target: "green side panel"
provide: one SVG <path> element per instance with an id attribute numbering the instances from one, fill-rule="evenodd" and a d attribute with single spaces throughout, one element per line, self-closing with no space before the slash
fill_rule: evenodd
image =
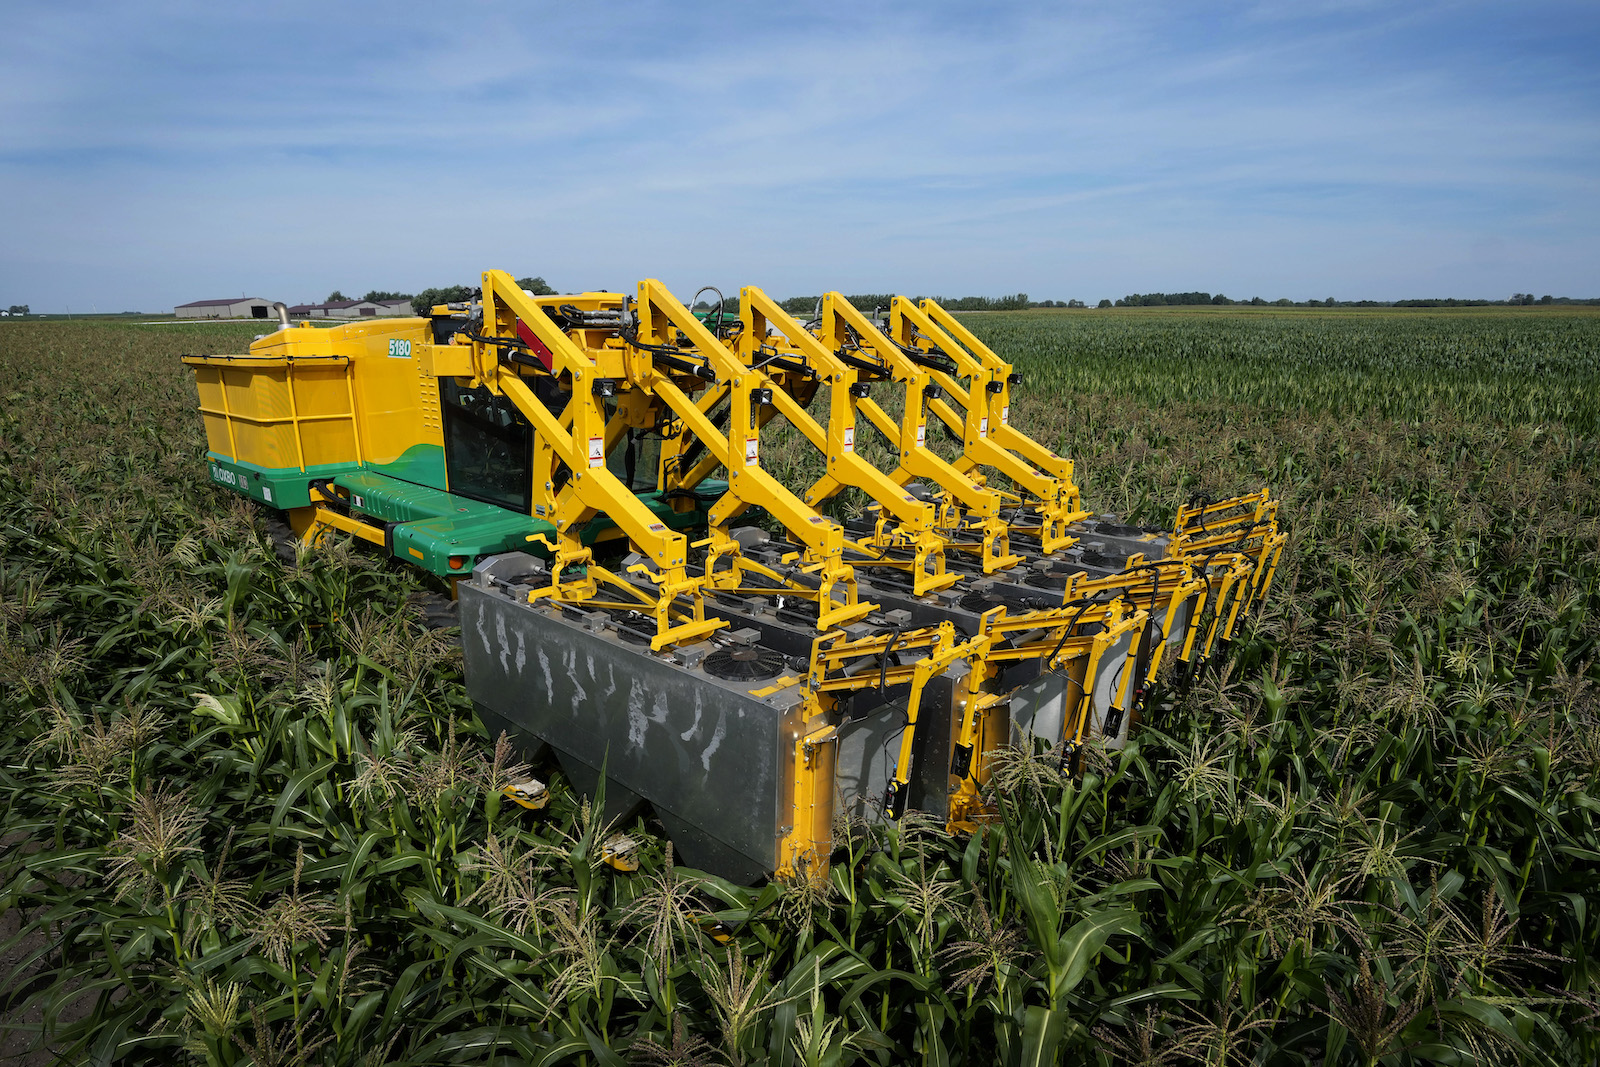
<path id="1" fill-rule="evenodd" d="M 303 472 L 298 468 L 269 469 L 235 461 L 215 453 L 208 453 L 208 470 L 212 482 L 267 505 L 281 510 L 309 506 L 309 485 L 311 481 L 332 478 L 359 470 L 357 463 L 314 465 Z"/>
<path id="2" fill-rule="evenodd" d="M 521 514 L 352 464 L 319 465 L 306 469 L 263 469 L 211 453 L 207 456 L 211 481 L 278 510 L 310 506 L 309 485 L 312 480 L 330 480 L 347 493 L 353 513 L 390 525 L 391 551 L 397 557 L 442 577 L 465 576 L 481 557 L 515 549 L 548 556 L 546 545 L 527 538 L 538 535 L 553 538 L 554 526 L 543 518 Z M 668 528 L 679 531 L 692 530 L 705 523 L 705 504 L 690 512 L 676 513 L 658 492 L 639 493 L 639 498 Z M 616 522 L 601 514 L 586 524 L 579 536 L 587 546 L 616 528 Z M 416 461 L 409 469 L 424 476 L 431 459 L 422 451 L 432 447 L 442 481 L 443 457 L 437 446 L 419 446 L 406 453 Z M 701 494 L 710 500 L 720 496 L 721 488 L 706 482 Z M 463 560 L 460 567 L 450 566 L 451 557 Z"/>
<path id="3" fill-rule="evenodd" d="M 513 549 L 529 549 L 527 538 L 534 534 L 552 535 L 555 527 L 543 519 L 515 512 L 367 470 L 347 473 L 335 479 L 335 485 L 347 493 L 352 512 L 393 525 L 390 532 L 390 550 L 398 558 L 443 577 L 467 575 L 479 557 Z M 451 557 L 462 560 L 461 566 L 451 567 Z"/>
<path id="4" fill-rule="evenodd" d="M 367 465 L 368 469 L 413 483 L 442 490 L 447 488 L 445 456 L 443 446 L 431 444 L 418 444 L 410 447 L 394 462 L 383 464 L 372 463 Z"/>
<path id="5" fill-rule="evenodd" d="M 530 537 L 540 536 L 554 540 L 554 525 L 542 519 L 451 496 L 454 510 L 436 517 L 406 521 L 392 528 L 392 549 L 394 556 L 444 577 L 467 575 L 480 557 L 516 549 L 547 558 L 550 552 L 542 541 L 529 541 Z M 703 512 L 676 513 L 657 499 L 642 498 L 666 526 L 678 530 L 704 524 Z M 589 546 L 617 526 L 611 519 L 600 516 L 588 522 L 580 533 L 581 542 Z M 463 561 L 457 568 L 449 565 L 452 558 Z"/>
<path id="6" fill-rule="evenodd" d="M 444 516 L 473 516 L 492 513 L 507 514 L 503 509 L 457 496 L 439 489 L 400 480 L 369 470 L 360 470 L 340 475 L 334 483 L 349 493 L 351 507 L 355 511 L 388 522 L 400 523 Z"/>
<path id="7" fill-rule="evenodd" d="M 415 521 L 394 527 L 392 531 L 393 552 L 396 557 L 442 576 L 463 576 L 469 573 L 480 557 L 512 550 L 529 551 L 542 554 L 543 546 L 537 543 L 529 544 L 527 537 L 537 534 L 552 536 L 555 528 L 545 521 L 498 509 L 498 515 L 472 515 L 450 516 Z M 452 558 L 462 560 L 459 568 L 449 565 Z"/>

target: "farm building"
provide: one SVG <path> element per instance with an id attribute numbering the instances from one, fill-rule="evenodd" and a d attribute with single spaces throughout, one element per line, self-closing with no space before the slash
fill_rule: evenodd
<path id="1" fill-rule="evenodd" d="M 254 318 L 265 319 L 271 317 L 272 301 L 257 297 L 243 297 L 201 300 L 174 307 L 174 316 L 180 318 Z"/>
<path id="2" fill-rule="evenodd" d="M 351 300 L 292 306 L 288 310 L 291 317 L 328 318 L 394 317 L 412 315 L 412 309 L 409 299 L 383 301 Z"/>

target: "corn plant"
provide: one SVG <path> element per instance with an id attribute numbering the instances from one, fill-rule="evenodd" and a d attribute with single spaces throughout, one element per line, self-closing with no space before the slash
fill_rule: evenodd
<path id="1" fill-rule="evenodd" d="M 258 514 L 206 483 L 192 389 L 176 351 L 242 349 L 250 328 L 15 323 L 0 327 L 0 362 L 11 385 L 0 418 L 0 1018 L 11 1037 L 67 1062 L 326 1063 L 1269 1063 L 1594 1062 L 1600 1055 L 1594 946 L 1600 943 L 1600 445 L 1595 442 L 1600 319 L 1587 313 L 1178 315 L 1172 312 L 975 314 L 968 321 L 1026 376 L 1012 411 L 1029 431 L 1075 459 L 1096 509 L 1159 522 L 1193 495 L 1274 486 L 1293 535 L 1271 603 L 1187 692 L 1158 694 L 1142 728 L 1122 751 L 1091 750 L 1081 778 L 1062 777 L 1060 752 L 1021 749 L 992 756 L 995 825 L 964 839 L 915 814 L 896 826 L 840 825 L 829 882 L 738 886 L 679 866 L 648 820 L 614 828 L 547 767 L 554 799 L 541 813 L 499 802 L 520 757 L 475 719 L 450 635 L 420 625 L 417 576 L 341 543 L 276 556 Z M 641 870 L 626 876 L 600 862 L 599 842 L 620 828 L 646 842 Z"/>

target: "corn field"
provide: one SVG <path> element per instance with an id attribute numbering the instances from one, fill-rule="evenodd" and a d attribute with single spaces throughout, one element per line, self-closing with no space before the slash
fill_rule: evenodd
<path id="1" fill-rule="evenodd" d="M 609 828 L 554 775 L 552 804 L 537 813 L 500 800 L 518 756 L 474 719 L 452 634 L 421 625 L 418 575 L 344 544 L 277 554 L 257 513 L 207 481 L 193 384 L 177 353 L 243 350 L 253 327 L 27 323 L 0 325 L 0 749 L 0 1049 L 39 1063 L 1038 1064 L 1593 1064 L 1600 1054 L 1600 316 L 1584 312 L 1183 314 L 1160 311 L 975 314 L 966 321 L 1024 374 L 1012 421 L 1076 460 L 1089 507 L 1161 523 L 1189 498 L 1272 486 L 1292 534 L 1268 608 L 1194 689 L 1159 699 L 1128 748 L 1094 753 L 1076 781 L 1049 751 L 997 754 L 990 795 L 1002 818 L 982 835 L 957 839 L 914 813 L 897 827 L 840 824 L 830 882 L 742 888 L 678 866 L 650 823 Z M 600 862 L 599 842 L 616 828 L 646 841 L 641 870 L 622 875 Z"/>

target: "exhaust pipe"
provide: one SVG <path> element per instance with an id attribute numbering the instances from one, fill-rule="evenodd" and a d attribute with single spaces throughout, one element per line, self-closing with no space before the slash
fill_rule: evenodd
<path id="1" fill-rule="evenodd" d="M 281 301 L 277 301 L 272 305 L 273 309 L 277 313 L 280 323 L 279 330 L 284 330 L 290 328 L 290 323 L 286 305 Z"/>

